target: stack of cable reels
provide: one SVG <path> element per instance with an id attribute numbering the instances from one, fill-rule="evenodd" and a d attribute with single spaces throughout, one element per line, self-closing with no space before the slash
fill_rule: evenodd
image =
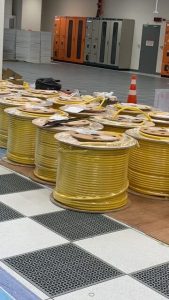
<path id="1" fill-rule="evenodd" d="M 135 138 L 138 142 L 139 146 L 131 151 L 129 163 L 129 175 L 130 189 L 140 194 L 160 197 L 161 199 L 165 199 L 169 200 L 169 129 L 160 127 L 144 127 L 139 129 L 132 129 L 127 131 L 126 134 L 131 137 Z"/>
<path id="2" fill-rule="evenodd" d="M 164 127 L 169 127 L 169 112 L 155 111 L 154 112 L 150 112 L 149 115 L 154 123 L 155 123 L 155 126 Z"/>
<path id="3" fill-rule="evenodd" d="M 60 133 L 55 136 L 59 144 L 58 159 L 58 165 L 56 186 L 53 192 L 53 201 L 63 206 L 73 210 L 99 213 L 119 209 L 126 206 L 128 199 L 127 195 L 128 181 L 128 162 L 130 149 L 136 145 L 136 141 L 134 139 L 123 134 L 100 131 L 91 134 L 72 132 Z"/>
<path id="4" fill-rule="evenodd" d="M 35 160 L 35 168 L 34 172 L 35 176 L 41 180 L 47 181 L 51 183 L 56 183 L 57 163 L 57 159 L 58 141 L 54 138 L 54 134 L 65 131 L 81 131 L 79 130 L 93 131 L 102 130 L 103 126 L 97 123 L 92 122 L 87 120 L 82 120 L 74 121 L 74 119 L 58 114 L 56 114 L 49 118 L 40 118 L 33 120 L 33 124 L 37 127 L 36 135 L 36 139 Z"/>
<path id="5" fill-rule="evenodd" d="M 12 96 L 0 99 L 0 147 L 5 148 L 7 148 L 8 129 L 8 117 L 4 110 L 7 108 L 14 107 L 22 106 L 23 105 L 30 102 L 33 104 L 34 103 L 41 103 L 43 102 L 39 99 L 33 98 L 26 98 L 15 95 L 16 96 Z"/>
<path id="6" fill-rule="evenodd" d="M 90 119 L 97 122 L 98 122 L 104 126 L 104 130 L 106 131 L 115 132 L 124 133 L 126 130 L 143 126 L 154 126 L 154 125 L 149 116 L 147 116 L 147 120 L 145 117 L 138 116 L 124 115 L 118 115 L 115 117 L 112 115 L 107 115 L 103 116 L 96 116 Z"/>
<path id="7" fill-rule="evenodd" d="M 16 107 L 12 108 L 5 109 L 5 111 L 8 115 L 8 131 L 7 154 L 7 159 L 12 162 L 19 164 L 26 165 L 34 165 L 35 142 L 36 136 L 36 129 L 32 122 L 33 119 L 38 118 L 44 116 L 49 116 L 53 114 L 57 113 L 57 110 L 49 107 L 45 107 L 36 105 L 29 105 L 31 104 L 25 106 L 17 108 Z"/>

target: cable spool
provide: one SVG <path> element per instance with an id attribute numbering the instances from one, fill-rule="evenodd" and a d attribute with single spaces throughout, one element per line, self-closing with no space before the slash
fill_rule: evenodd
<path id="1" fill-rule="evenodd" d="M 92 104 L 88 104 L 88 105 L 83 104 L 79 105 L 69 105 L 61 106 L 60 109 L 65 112 L 67 112 L 70 116 L 80 118 L 89 117 L 97 115 L 106 111 L 107 110 L 100 105 L 97 104 L 99 103 L 94 103 Z"/>
<path id="2" fill-rule="evenodd" d="M 106 132 L 102 131 L 94 134 L 73 133 L 69 132 L 65 133 L 60 133 L 55 136 L 59 144 L 58 159 L 59 163 L 58 165 L 56 186 L 53 192 L 54 201 L 59 203 L 63 206 L 74 210 L 92 212 L 103 212 L 121 208 L 127 204 L 127 198 L 128 178 L 127 180 L 128 163 L 130 148 L 136 146 L 136 141 L 133 139 L 123 134 Z"/>
<path id="3" fill-rule="evenodd" d="M 31 97 L 38 98 L 43 100 L 47 100 L 48 98 L 53 96 L 58 95 L 58 91 L 50 90 L 41 90 L 31 89 L 27 89 L 29 90 L 22 91 L 22 96 L 27 97 Z"/>
<path id="4" fill-rule="evenodd" d="M 159 126 L 160 127 L 169 127 L 169 112 L 166 112 L 158 111 L 156 112 L 150 112 L 149 115 L 157 127 Z"/>
<path id="5" fill-rule="evenodd" d="M 94 131 L 103 129 L 103 126 L 97 123 L 92 122 L 87 120 L 73 121 L 66 116 L 61 118 L 55 115 L 50 118 L 40 118 L 33 120 L 33 124 L 37 126 L 36 137 L 35 160 L 35 168 L 34 172 L 35 176 L 41 179 L 52 183 L 56 183 L 57 161 L 57 157 L 58 141 L 54 138 L 54 134 L 64 131 L 75 131 L 84 130 L 88 131 L 92 130 Z M 50 124 L 53 120 L 57 122 L 53 127 L 45 127 L 46 124 Z M 64 124 L 64 118 L 67 121 Z M 59 123 L 59 119 L 62 121 Z"/>
<path id="6" fill-rule="evenodd" d="M 144 118 L 139 116 L 118 115 L 117 114 L 115 118 L 113 115 L 107 115 L 103 116 L 96 116 L 91 119 L 94 121 L 96 121 L 103 125 L 104 125 L 104 130 L 106 131 L 123 133 L 127 130 L 133 128 L 135 128 L 143 126 L 154 126 L 153 122 L 151 122 L 149 117 L 147 114 L 147 119 Z"/>
<path id="7" fill-rule="evenodd" d="M 139 110 L 141 114 L 142 113 L 148 113 L 153 109 L 150 106 L 141 104 L 125 103 L 120 103 L 107 107 L 110 109 L 116 110 L 119 113 L 117 114 L 121 114 L 133 115 L 131 116 L 135 115 L 138 115 Z"/>
<path id="8" fill-rule="evenodd" d="M 16 108 L 9 108 L 4 110 L 8 115 L 8 132 L 7 155 L 7 159 L 11 161 L 19 164 L 30 165 L 34 165 L 35 142 L 36 134 L 36 129 L 32 123 L 33 119 L 43 116 L 49 116 L 58 112 L 52 108 L 36 106 L 30 106 Z M 60 114 L 64 114 L 61 111 Z"/>
<path id="9" fill-rule="evenodd" d="M 67 96 L 64 96 L 67 98 L 65 98 L 60 95 L 57 97 L 49 98 L 49 100 L 53 103 L 53 107 L 57 109 L 58 109 L 62 106 L 67 105 L 82 104 L 83 102 L 83 100 L 79 97 L 71 97 L 71 98 Z"/>
<path id="10" fill-rule="evenodd" d="M 7 108 L 13 107 L 20 106 L 27 103 L 28 101 L 32 101 L 33 104 L 33 100 L 36 104 L 37 100 L 36 99 L 30 98 L 27 99 L 22 97 L 14 96 L 16 97 L 12 96 L 11 97 L 5 98 L 0 99 L 0 147 L 5 148 L 7 148 L 8 129 L 8 117 L 6 113 L 3 111 Z M 38 102 L 42 103 L 42 101 L 38 99 Z"/>
<path id="11" fill-rule="evenodd" d="M 135 191 L 139 193 L 149 195 L 163 197 L 169 197 L 169 128 L 151 127 L 148 128 L 144 127 L 140 129 L 132 129 L 127 131 L 126 134 L 138 140 L 139 144 L 139 148 L 132 149 L 130 156 L 129 165 L 129 176 L 130 188 Z"/>

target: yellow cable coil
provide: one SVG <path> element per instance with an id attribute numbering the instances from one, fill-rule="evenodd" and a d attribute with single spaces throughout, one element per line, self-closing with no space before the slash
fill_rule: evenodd
<path id="1" fill-rule="evenodd" d="M 39 114 L 33 113 L 28 113 L 20 111 L 15 108 L 9 108 L 4 111 L 8 114 L 8 123 L 9 121 L 8 129 L 8 133 L 7 154 L 7 158 L 10 160 L 19 164 L 30 165 L 34 165 L 35 145 L 36 133 L 36 129 L 34 125 L 32 124 L 32 120 L 34 119 L 45 115 L 46 116 L 48 114 L 38 113 Z"/>
<path id="2" fill-rule="evenodd" d="M 5 114 L 4 109 L 8 107 L 9 106 L 3 105 L 5 104 L 0 104 L 0 147 L 5 148 L 7 147 L 7 143 L 8 129 L 8 116 Z"/>
<path id="3" fill-rule="evenodd" d="M 134 129 L 126 131 L 126 133 L 139 141 L 139 147 L 131 150 L 130 158 L 129 163 L 129 176 L 130 188 L 135 191 L 144 194 L 163 197 L 169 197 L 169 138 L 162 137 L 149 135 L 139 131 L 139 129 Z"/>
<path id="4" fill-rule="evenodd" d="M 128 180 L 127 176 L 128 168 L 129 148 L 135 145 L 135 140 L 127 140 L 127 137 L 122 137 L 122 141 L 117 143 L 113 149 L 113 143 L 101 143 L 94 143 L 93 147 L 91 143 L 73 143 L 69 133 L 65 134 L 61 133 L 55 136 L 59 142 L 58 161 L 58 166 L 56 186 L 53 192 L 54 200 L 69 208 L 81 211 L 96 212 L 102 212 L 121 208 L 127 204 L 127 196 Z M 122 149 L 123 141 L 125 145 Z"/>
<path id="5" fill-rule="evenodd" d="M 103 129 L 103 126 L 99 124 L 87 121 L 88 120 L 80 121 L 81 126 L 80 124 L 79 128 L 76 126 L 77 122 L 71 122 L 75 125 L 70 127 L 68 122 L 66 126 L 62 126 L 47 128 L 43 127 L 43 122 L 47 121 L 47 118 L 39 118 L 35 120 L 33 120 L 33 124 L 37 126 L 36 136 L 35 159 L 35 168 L 34 172 L 35 176 L 41 179 L 49 182 L 54 183 L 56 182 L 57 164 L 58 164 L 57 159 L 58 141 L 54 138 L 54 134 L 58 132 L 71 130 L 75 131 L 80 129 L 82 130 L 83 123 L 84 123 L 84 129 L 87 130 L 99 130 Z M 87 126 L 85 126 L 86 122 Z"/>
<path id="6" fill-rule="evenodd" d="M 126 114 L 133 115 L 138 114 L 138 112 L 145 114 L 150 112 L 153 109 L 150 106 L 141 104 L 137 104 L 123 103 L 117 103 L 112 106 L 112 107 L 117 110 L 117 114 L 121 113 Z"/>
<path id="7" fill-rule="evenodd" d="M 150 111 L 149 115 L 155 124 L 155 126 L 160 127 L 169 127 L 169 112 L 155 111 L 151 112 Z"/>
<path id="8" fill-rule="evenodd" d="M 51 182 L 55 182 L 56 180 L 57 160 L 57 152 L 58 144 L 56 140 L 54 138 L 54 132 L 46 129 L 37 128 L 36 135 L 35 159 L 35 167 L 36 165 L 34 172 L 35 176 L 43 180 Z"/>
<path id="9" fill-rule="evenodd" d="M 110 114 L 110 112 L 106 115 L 107 114 L 100 116 L 96 116 L 90 119 L 99 122 L 103 125 L 104 125 L 104 130 L 107 131 L 114 132 L 123 133 L 127 130 L 132 128 L 144 126 L 154 126 L 150 116 L 148 114 L 136 107 L 124 106 L 116 112 Z M 143 114 L 145 118 L 146 119 L 141 119 L 140 117 L 128 115 L 121 115 L 122 112 L 127 111 L 125 110 L 137 112 L 137 114 Z"/>
<path id="10" fill-rule="evenodd" d="M 67 94 L 67 99 L 63 99 L 59 96 L 57 97 L 49 98 L 49 100 L 53 103 L 53 107 L 58 109 L 62 106 L 73 105 L 84 105 L 91 104 L 93 102 L 101 102 L 98 107 L 99 108 L 101 108 L 104 103 L 107 100 L 102 97 L 98 96 L 98 97 L 91 96 L 89 95 L 78 97 L 69 97 Z"/>
<path id="11" fill-rule="evenodd" d="M 17 107 L 30 104 L 34 105 L 37 103 L 37 99 L 20 97 L 21 96 L 16 95 L 12 95 L 7 98 L 4 98 L 0 99 L 0 147 L 5 148 L 7 148 L 8 130 L 8 117 L 4 110 L 7 108 L 13 107 Z M 37 104 L 44 103 L 42 100 L 38 100 L 39 103 Z"/>

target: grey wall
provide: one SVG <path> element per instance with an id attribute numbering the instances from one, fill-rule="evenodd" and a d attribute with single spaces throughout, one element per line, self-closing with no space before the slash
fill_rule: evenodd
<path id="1" fill-rule="evenodd" d="M 97 8 L 97 0 L 43 0 L 42 5 L 42 13 L 41 30 L 46 31 L 51 31 L 53 27 L 53 25 L 54 17 L 58 15 L 59 16 L 89 16 L 93 17 L 96 16 Z"/>

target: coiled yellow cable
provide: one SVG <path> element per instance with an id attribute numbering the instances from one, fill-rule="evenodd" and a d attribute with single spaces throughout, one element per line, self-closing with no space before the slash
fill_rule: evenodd
<path id="1" fill-rule="evenodd" d="M 69 208 L 81 211 L 96 212 L 102 212 L 120 208 L 127 204 L 127 196 L 128 180 L 127 176 L 129 152 L 129 144 L 125 144 L 126 148 L 123 149 L 111 148 L 109 150 L 108 143 L 104 143 L 105 148 L 101 149 L 99 148 L 103 143 L 96 143 L 95 147 L 90 149 L 91 143 L 81 143 L 80 146 L 72 145 L 68 142 L 70 134 L 65 135 L 65 141 L 61 140 L 63 133 L 61 133 L 56 136 L 59 141 L 58 162 L 59 160 L 56 185 L 53 194 L 54 200 Z M 132 147 L 135 143 L 132 140 Z"/>
<path id="2" fill-rule="evenodd" d="M 3 111 L 7 108 L 16 106 L 23 105 L 23 102 L 20 102 L 20 104 L 17 103 L 17 100 L 16 102 L 12 104 L 6 103 L 6 104 L 1 102 L 0 100 L 0 147 L 5 148 L 7 148 L 8 129 L 8 117 L 6 113 Z"/>
<path id="3" fill-rule="evenodd" d="M 113 115 L 113 119 L 117 119 L 115 118 L 121 113 L 127 111 L 127 113 L 128 115 L 131 111 L 131 113 L 135 113 L 137 114 L 139 113 L 144 114 L 144 115 L 146 118 L 147 119 L 150 121 L 152 121 L 151 117 L 146 112 L 142 110 L 138 107 L 126 106 L 128 105 L 124 106 L 120 106 L 120 104 L 115 104 L 114 107 L 115 107 L 119 110 Z"/>
<path id="4" fill-rule="evenodd" d="M 36 137 L 35 158 L 35 167 L 36 165 L 34 172 L 35 176 L 43 180 L 55 183 L 56 181 L 57 160 L 57 155 L 58 143 L 56 139 L 54 139 L 54 136 L 55 132 L 49 130 L 44 128 L 37 128 Z"/>
<path id="5" fill-rule="evenodd" d="M 39 125 L 41 124 L 47 120 L 47 118 L 43 118 L 39 119 L 39 118 L 35 120 L 33 120 L 33 124 L 37 126 L 36 136 L 35 159 L 35 168 L 34 172 L 35 176 L 45 181 L 52 182 L 50 183 L 55 183 L 56 181 L 57 165 L 58 164 L 57 160 L 58 142 L 54 137 L 55 134 L 66 130 L 66 131 L 71 130 L 72 131 L 80 129 L 83 130 L 99 130 L 103 129 L 103 126 L 99 124 L 87 121 L 86 122 L 89 123 L 87 126 L 82 127 L 83 123 L 81 120 L 81 124 L 78 128 L 75 121 L 75 125 L 70 127 L 68 122 L 67 126 L 63 126 L 47 128 Z M 85 123 L 85 119 L 84 122 Z"/>
<path id="6" fill-rule="evenodd" d="M 69 99 L 65 100 L 61 99 L 58 95 L 58 97 L 51 98 L 48 100 L 52 101 L 54 108 L 55 108 L 59 109 L 61 106 L 72 105 L 84 105 L 91 104 L 93 102 L 101 102 L 98 107 L 98 109 L 103 106 L 103 105 L 106 100 L 102 97 L 83 96 L 78 100 L 78 98 L 77 97 L 73 97 Z"/>
<path id="7" fill-rule="evenodd" d="M 36 130 L 35 126 L 32 124 L 32 120 L 39 117 L 44 116 L 43 112 L 42 114 L 38 113 L 39 114 L 33 113 L 27 113 L 20 111 L 19 111 L 15 108 L 11 108 L 13 109 L 6 109 L 5 111 L 8 115 L 8 133 L 7 154 L 7 158 L 10 160 L 19 164 L 29 165 L 33 165 L 34 163 L 35 148 Z M 45 117 L 47 114 L 45 113 Z"/>
<path id="8" fill-rule="evenodd" d="M 112 115 L 98 116 L 91 118 L 94 120 L 104 125 L 104 130 L 107 131 L 114 132 L 123 133 L 127 130 L 131 128 L 140 127 L 144 125 L 147 126 L 154 126 L 153 121 L 152 123 L 151 118 L 149 115 L 138 108 L 125 106 L 120 109 Z M 127 118 L 122 121 L 119 119 L 119 115 L 126 110 L 128 110 L 128 109 L 144 115 L 145 119 L 141 119 L 140 117 L 140 122 L 134 122 L 134 121 L 136 117 L 134 117 L 130 115 L 128 116 L 124 115 L 123 118 Z M 139 120 L 139 118 L 136 119 Z"/>
<path id="9" fill-rule="evenodd" d="M 5 108 L 7 108 L 7 106 L 3 104 L 0 104 L 0 147 L 5 148 L 7 147 L 7 143 L 8 129 L 8 118 L 4 111 Z"/>
<path id="10" fill-rule="evenodd" d="M 154 136 L 141 132 L 137 129 L 136 129 L 125 132 L 129 135 L 137 139 L 139 143 L 139 147 L 131 150 L 130 158 L 129 163 L 129 176 L 130 188 L 135 191 L 144 194 L 163 197 L 169 197 L 169 138 L 163 137 Z"/>

